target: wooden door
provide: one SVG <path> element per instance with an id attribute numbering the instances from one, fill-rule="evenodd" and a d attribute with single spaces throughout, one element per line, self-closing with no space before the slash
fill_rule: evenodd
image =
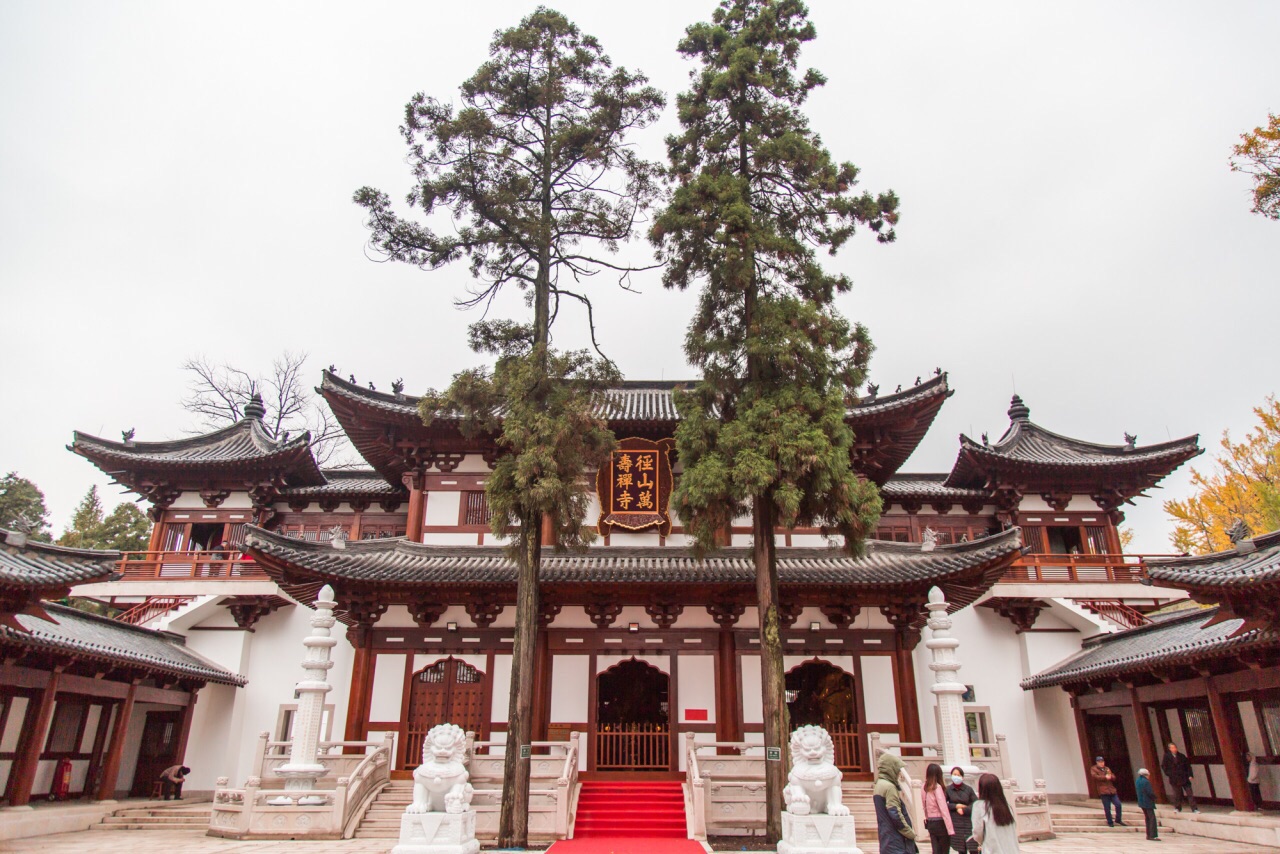
<path id="1" fill-rule="evenodd" d="M 1087 727 L 1090 745 L 1090 759 L 1099 755 L 1104 757 L 1107 765 L 1115 775 L 1114 783 L 1120 798 L 1124 801 L 1136 800 L 1134 776 L 1122 719 L 1120 715 L 1089 715 L 1087 719 Z"/>
<path id="2" fill-rule="evenodd" d="M 130 794 L 134 797 L 149 797 L 154 785 L 164 770 L 177 762 L 177 742 L 182 711 L 148 711 L 146 715 L 136 769 Z"/>
<path id="3" fill-rule="evenodd" d="M 489 713 L 484 707 L 485 691 L 485 673 L 461 660 L 450 657 L 436 662 L 413 675 L 411 682 L 409 706 L 404 752 L 401 765 L 406 768 L 416 767 L 420 762 L 425 735 L 434 726 L 444 723 L 456 724 L 465 730 L 475 732 L 478 741 L 488 737 Z"/>

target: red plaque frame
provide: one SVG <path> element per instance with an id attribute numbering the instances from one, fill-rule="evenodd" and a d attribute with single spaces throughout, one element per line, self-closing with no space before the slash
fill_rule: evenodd
<path id="1" fill-rule="evenodd" d="M 639 531 L 657 527 L 662 536 L 670 535 L 672 523 L 668 508 L 674 479 L 669 458 L 675 444 L 672 439 L 652 440 L 636 437 L 620 439 L 610 458 L 597 472 L 596 487 L 601 509 L 598 524 L 599 532 L 605 536 L 615 527 L 627 531 Z"/>

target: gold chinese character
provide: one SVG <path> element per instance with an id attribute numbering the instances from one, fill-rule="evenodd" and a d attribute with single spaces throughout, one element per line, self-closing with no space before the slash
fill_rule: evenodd
<path id="1" fill-rule="evenodd" d="M 644 454 L 642 455 L 637 455 L 636 462 L 636 466 L 639 471 L 652 471 L 654 467 L 653 455 L 649 454 Z"/>
<path id="2" fill-rule="evenodd" d="M 620 454 L 617 458 L 615 465 L 617 468 L 624 472 L 629 472 L 632 468 L 632 458 L 626 454 Z"/>
<path id="3" fill-rule="evenodd" d="M 648 510 L 654 509 L 653 508 L 652 494 L 650 490 L 644 490 L 639 493 L 637 504 L 637 509 Z"/>
<path id="4" fill-rule="evenodd" d="M 648 472 L 642 472 L 639 479 L 636 482 L 636 486 L 641 489 L 653 489 L 654 484 Z"/>
<path id="5" fill-rule="evenodd" d="M 629 472 L 623 472 L 617 476 L 616 486 L 620 488 L 630 487 L 633 483 L 633 475 Z"/>
<path id="6" fill-rule="evenodd" d="M 624 493 L 621 495 L 615 497 L 615 504 L 620 505 L 623 510 L 628 510 L 630 505 L 633 500 L 633 496 L 629 493 Z"/>

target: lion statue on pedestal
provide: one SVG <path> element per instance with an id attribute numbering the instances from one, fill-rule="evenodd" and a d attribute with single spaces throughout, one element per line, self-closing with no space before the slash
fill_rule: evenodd
<path id="1" fill-rule="evenodd" d="M 466 767 L 466 733 L 458 725 L 440 724 L 430 730 L 424 739 L 422 764 L 413 772 L 414 785 L 413 800 L 405 812 L 412 814 L 443 812 L 451 814 L 464 813 L 469 809 L 474 790 L 469 783 L 469 773 Z"/>
<path id="2" fill-rule="evenodd" d="M 834 764 L 834 743 L 824 728 L 814 725 L 806 725 L 795 730 L 790 741 L 792 767 L 783 794 L 787 809 L 792 815 L 827 814 L 833 816 L 849 816 L 849 810 L 842 802 L 841 782 L 843 774 Z"/>

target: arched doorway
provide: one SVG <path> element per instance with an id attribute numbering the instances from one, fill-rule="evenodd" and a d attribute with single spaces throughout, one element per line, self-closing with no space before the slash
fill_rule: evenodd
<path id="1" fill-rule="evenodd" d="M 845 770 L 861 770 L 855 685 L 853 677 L 841 669 L 825 661 L 814 659 L 794 667 L 786 674 L 785 681 L 788 708 L 792 729 L 807 725 L 823 726 L 831 736 L 835 745 L 836 765 Z"/>
<path id="2" fill-rule="evenodd" d="M 465 730 L 476 732 L 479 740 L 486 739 L 490 715 L 484 707 L 485 689 L 485 673 L 460 659 L 449 657 L 437 661 L 412 675 L 409 706 L 401 767 L 412 768 L 420 764 L 424 735 L 433 727 L 442 723 L 456 724 Z"/>
<path id="3" fill-rule="evenodd" d="M 616 664 L 597 675 L 595 771 L 666 771 L 670 769 L 670 735 L 669 676 L 650 664 L 633 658 Z"/>

